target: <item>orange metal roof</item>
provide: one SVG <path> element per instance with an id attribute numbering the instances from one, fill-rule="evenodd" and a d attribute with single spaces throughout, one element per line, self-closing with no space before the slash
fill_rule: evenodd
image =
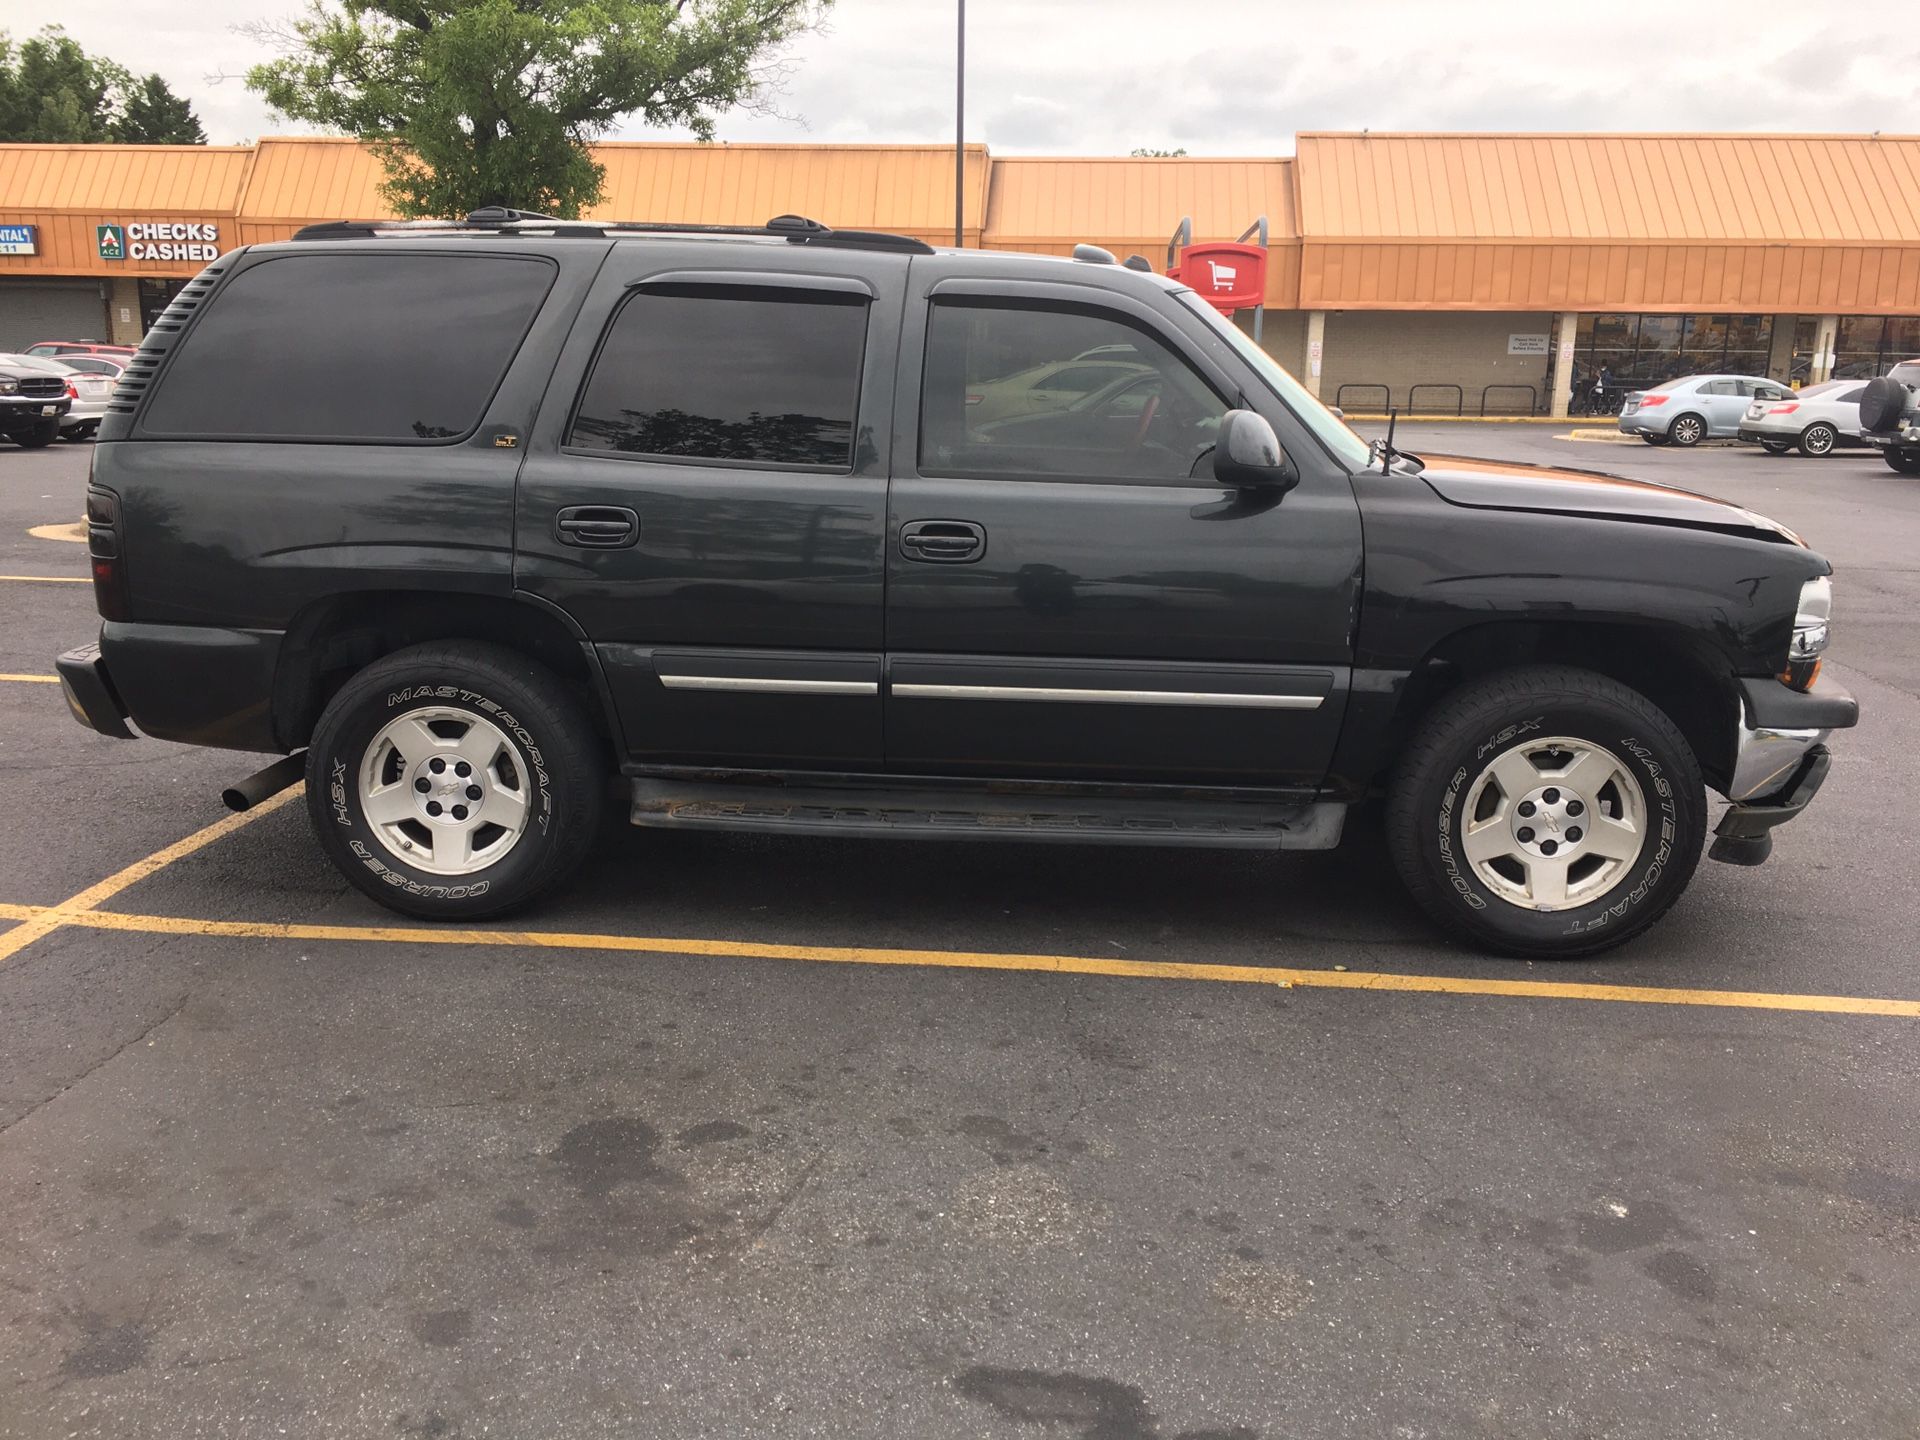
<path id="1" fill-rule="evenodd" d="M 394 212 L 380 191 L 386 174 L 373 153 L 354 139 L 322 137 L 308 138 L 290 137 L 262 139 L 238 209 L 240 218 L 251 221 L 391 218 Z"/>
<path id="2" fill-rule="evenodd" d="M 1302 234 L 1309 240 L 1465 240 L 1857 243 L 1902 244 L 1920 239 L 1920 137 L 1623 134 L 1529 135 L 1303 133 L 1296 138 Z"/>
<path id="3" fill-rule="evenodd" d="M 837 227 L 882 229 L 951 240 L 954 220 L 953 151 L 947 146 L 809 146 L 610 142 L 593 147 L 594 158 L 606 168 L 605 199 L 588 213 L 590 218 L 720 224 L 758 224 L 782 213 L 802 213 Z M 966 148 L 967 230 L 978 234 L 986 207 L 988 156 L 984 145 Z"/>
<path id="4" fill-rule="evenodd" d="M 9 210 L 173 214 L 232 214 L 253 147 L 48 145 L 0 145 L 0 204 Z"/>
<path id="5" fill-rule="evenodd" d="M 1023 241 L 1068 242 L 1097 238 L 1164 245 L 1182 216 L 1192 216 L 1196 238 L 1232 239 L 1263 214 L 1268 218 L 1271 238 L 1276 244 L 1296 237 L 1291 160 L 1277 158 L 1174 158 L 1017 158 L 995 160 L 986 227 L 996 242 L 1013 248 Z"/>

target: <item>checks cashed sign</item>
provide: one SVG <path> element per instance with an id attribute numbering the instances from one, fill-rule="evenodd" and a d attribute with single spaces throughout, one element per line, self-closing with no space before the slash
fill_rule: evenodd
<path id="1" fill-rule="evenodd" d="M 221 254 L 218 225 L 211 222 L 135 222 L 96 225 L 98 253 L 102 259 L 146 261 L 212 261 Z"/>

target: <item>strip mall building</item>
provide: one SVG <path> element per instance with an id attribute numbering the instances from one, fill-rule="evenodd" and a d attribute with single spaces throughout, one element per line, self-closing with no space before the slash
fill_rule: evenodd
<path id="1" fill-rule="evenodd" d="M 1621 384 L 1717 369 L 1801 381 L 1872 374 L 1920 349 L 1920 137 L 1810 136 L 1367 134 L 1302 133 L 1293 158 L 996 158 L 977 146 L 965 155 L 965 244 L 1063 254 L 1084 240 L 1164 266 L 1169 237 L 1185 216 L 1195 239 L 1234 239 L 1264 216 L 1270 236 L 1262 343 L 1328 400 L 1355 410 L 1565 414 L 1570 390 L 1603 368 Z M 60 337 L 136 342 L 181 283 L 217 254 L 325 220 L 387 217 L 376 160 L 352 140 L 274 138 L 246 147 L 0 146 L 0 350 Z M 953 241 L 953 152 L 936 146 L 804 146 L 619 143 L 598 147 L 608 194 L 595 219 L 754 224 L 790 211 L 839 227 L 889 229 L 946 245 Z"/>

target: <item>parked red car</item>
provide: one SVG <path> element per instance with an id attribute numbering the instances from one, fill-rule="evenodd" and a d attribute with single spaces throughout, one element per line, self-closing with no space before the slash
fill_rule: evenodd
<path id="1" fill-rule="evenodd" d="M 129 358 L 136 353 L 136 347 L 120 345 L 89 339 L 82 340 L 37 342 L 25 349 L 24 354 L 57 358 L 75 354 L 96 354 L 113 357 Z"/>

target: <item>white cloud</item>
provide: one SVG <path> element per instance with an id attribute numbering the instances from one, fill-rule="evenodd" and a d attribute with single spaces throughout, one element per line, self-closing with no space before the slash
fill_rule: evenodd
<path id="1" fill-rule="evenodd" d="M 1470 5 L 1425 0 L 969 0 L 967 136 L 1002 153 L 1117 153 L 1139 146 L 1185 146 L 1195 153 L 1287 153 L 1296 129 L 1834 130 L 1920 131 L 1920 105 L 1911 78 L 1920 64 L 1920 31 L 1895 26 L 1868 48 L 1826 8 L 1798 3 L 1666 0 L 1655 18 L 1645 7 L 1482 0 Z M 776 114 L 732 113 L 719 121 L 721 139 L 809 142 L 942 142 L 953 138 L 953 0 L 839 0 L 826 32 L 796 42 Z M 225 142 L 283 131 L 238 77 L 265 52 L 234 25 L 294 14 L 298 0 L 115 0 L 115 4 L 65 8 L 58 17 L 81 43 L 142 71 L 157 70 L 194 102 L 213 140 Z M 624 138 L 664 138 L 671 133 L 627 125 Z"/>

